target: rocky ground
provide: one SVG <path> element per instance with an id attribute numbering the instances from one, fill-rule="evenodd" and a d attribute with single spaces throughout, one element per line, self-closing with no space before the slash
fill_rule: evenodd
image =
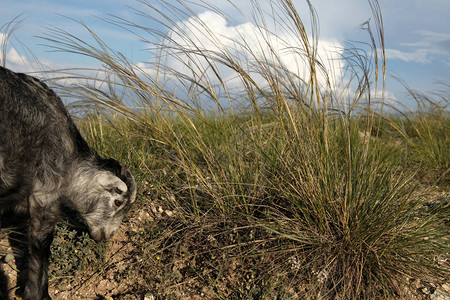
<path id="1" fill-rule="evenodd" d="M 50 294 L 53 299 L 142 299 L 146 300 L 165 299 L 150 282 L 159 279 L 142 270 L 142 266 L 149 265 L 141 262 L 146 258 L 141 255 L 142 251 L 137 251 L 136 244 L 131 241 L 130 232 L 138 232 L 147 224 L 152 223 L 156 224 L 163 220 L 177 217 L 175 212 L 163 207 L 163 202 L 152 202 L 145 208 L 141 208 L 131 215 L 129 220 L 123 224 L 110 243 L 105 255 L 107 260 L 94 272 L 88 268 L 66 278 L 53 278 L 50 282 Z M 409 285 L 404 287 L 405 299 L 450 300 L 450 285 L 448 278 L 444 280 L 440 278 L 432 282 L 426 282 L 412 278 L 406 278 Z M 10 300 L 17 299 L 14 294 L 16 286 L 16 268 L 12 251 L 9 246 L 6 234 L 3 232 L 0 237 L 0 251 L 2 255 L 0 266 L 0 282 L 4 295 L 8 294 Z M 170 299 L 213 299 L 215 294 L 206 287 L 201 287 L 201 283 L 193 276 L 184 275 L 182 284 L 169 287 L 176 291 Z M 182 264 L 181 257 L 179 262 L 172 262 L 174 274 Z M 236 276 L 239 270 L 234 270 Z M 6 296 L 0 297 L 6 300 Z M 297 299 L 294 292 L 293 297 Z"/>

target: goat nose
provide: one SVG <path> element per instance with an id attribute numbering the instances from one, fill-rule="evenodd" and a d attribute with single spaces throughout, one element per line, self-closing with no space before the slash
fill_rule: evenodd
<path id="1" fill-rule="evenodd" d="M 119 230 L 117 229 L 114 230 L 110 233 L 108 238 L 110 238 L 115 235 L 115 233 Z"/>
<path id="2" fill-rule="evenodd" d="M 100 241 L 102 241 L 106 240 L 106 234 L 104 229 L 101 229 L 100 234 Z"/>
<path id="3" fill-rule="evenodd" d="M 91 234 L 91 237 L 97 242 L 104 241 L 106 236 L 105 233 L 106 232 L 102 229 L 101 229 L 96 232 Z"/>

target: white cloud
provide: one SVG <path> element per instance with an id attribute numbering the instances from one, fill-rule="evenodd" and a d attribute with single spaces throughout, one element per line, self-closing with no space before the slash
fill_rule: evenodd
<path id="1" fill-rule="evenodd" d="M 27 58 L 19 53 L 15 48 L 10 48 L 8 52 L 7 50 L 6 56 L 6 60 L 7 64 L 20 65 L 24 66 L 27 65 Z"/>
<path id="2" fill-rule="evenodd" d="M 258 62 L 277 65 L 279 70 L 284 68 L 306 81 L 309 81 L 310 69 L 309 63 L 302 43 L 298 37 L 286 32 L 270 32 L 263 28 L 257 27 L 249 22 L 243 23 L 238 25 L 230 26 L 224 17 L 211 11 L 207 11 L 178 24 L 178 27 L 171 30 L 170 37 L 171 41 L 167 41 L 166 46 L 182 47 L 186 51 L 195 51 L 197 46 L 214 56 L 227 55 L 239 60 L 239 64 L 249 72 L 253 79 L 258 78 L 258 85 L 265 86 L 264 80 L 257 71 L 253 72 L 254 68 L 258 68 Z M 322 86 L 326 86 L 327 82 L 326 74 L 330 74 L 331 85 L 339 81 L 342 74 L 343 64 L 341 57 L 343 48 L 339 42 L 328 40 L 318 40 L 317 57 L 321 60 L 326 71 L 322 72 L 318 71 L 318 81 Z M 177 60 L 172 57 L 168 61 L 168 66 L 183 74 L 189 74 L 193 68 L 198 68 L 199 75 L 202 71 L 209 70 L 204 75 L 218 83 L 214 73 L 208 66 L 208 61 L 199 55 L 188 55 L 177 52 Z M 230 85 L 239 85 L 240 81 L 237 77 L 235 72 L 223 64 L 214 64 L 221 77 L 226 79 Z"/>
<path id="3" fill-rule="evenodd" d="M 402 45 L 414 48 L 424 49 L 428 51 L 428 53 L 439 54 L 450 56 L 450 34 L 446 33 L 435 32 L 429 31 L 421 30 L 416 32 L 422 38 L 416 42 L 410 43 L 403 43 Z"/>
<path id="4" fill-rule="evenodd" d="M 163 49 L 176 49 L 172 51 L 167 50 L 169 54 L 166 59 L 165 65 L 182 75 L 192 76 L 194 69 L 198 77 L 193 79 L 198 82 L 207 77 L 210 85 L 219 85 L 219 81 L 205 58 L 200 55 L 195 54 L 196 47 L 199 47 L 210 56 L 228 55 L 234 59 L 238 59 L 238 64 L 246 70 L 259 87 L 266 87 L 268 83 L 256 68 L 257 61 L 272 62 L 283 68 L 308 82 L 310 74 L 310 67 L 302 44 L 298 36 L 281 31 L 268 31 L 249 22 L 231 26 L 224 17 L 211 11 L 205 11 L 185 21 L 178 23 L 170 32 Z M 350 84 L 346 74 L 346 67 L 342 57 L 345 48 L 337 41 L 329 39 L 318 39 L 317 56 L 324 67 L 324 72 L 318 72 L 318 80 L 321 87 L 332 91 L 336 105 L 350 106 L 358 98 L 355 92 L 355 83 Z M 226 83 L 228 91 L 239 92 L 243 91 L 242 82 L 235 72 L 224 64 L 212 62 L 216 71 Z M 371 99 L 378 103 L 383 102 L 393 106 L 398 100 L 391 91 L 385 90 L 383 94 L 381 91 L 370 91 Z M 420 52 L 412 53 L 409 57 L 400 52 L 388 51 L 390 57 L 397 56 L 409 60 L 423 59 Z M 150 76 L 156 75 L 155 69 L 141 62 L 139 67 Z M 168 78 L 179 80 L 181 77 L 164 75 Z M 188 54 L 181 52 L 180 47 L 186 52 L 195 52 Z M 279 79 L 286 83 L 285 78 Z M 176 90 L 181 93 L 180 89 Z"/>
<path id="5" fill-rule="evenodd" d="M 28 62 L 26 57 L 25 56 L 20 54 L 16 49 L 8 44 L 8 36 L 4 33 L 0 33 L 0 62 L 2 62 L 6 61 L 6 65 L 14 67 L 15 69 L 19 69 L 23 70 L 25 66 L 26 66 Z M 3 56 L 6 54 L 6 57 Z"/>
<path id="6" fill-rule="evenodd" d="M 419 49 L 413 52 L 409 52 L 403 51 L 396 49 L 385 49 L 386 59 L 398 59 L 407 62 L 411 62 L 426 63 L 430 62 L 429 58 L 428 57 L 428 51 L 424 49 Z"/>
<path id="7" fill-rule="evenodd" d="M 429 63 L 433 60 L 443 59 L 444 62 L 450 60 L 450 34 L 428 31 L 416 31 L 419 38 L 416 42 L 402 43 L 399 45 L 407 50 L 391 49 L 386 49 L 386 59 L 399 59 L 408 62 Z"/>

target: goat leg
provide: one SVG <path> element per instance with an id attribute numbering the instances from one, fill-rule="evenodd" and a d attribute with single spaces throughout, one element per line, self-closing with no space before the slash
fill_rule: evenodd
<path id="1" fill-rule="evenodd" d="M 48 293 L 48 269 L 50 254 L 50 248 L 53 238 L 53 234 L 55 223 L 55 216 L 50 210 L 41 209 L 35 210 L 31 209 L 31 217 L 28 238 L 28 245 L 29 255 L 27 281 L 23 298 L 27 300 L 44 300 L 51 299 Z"/>

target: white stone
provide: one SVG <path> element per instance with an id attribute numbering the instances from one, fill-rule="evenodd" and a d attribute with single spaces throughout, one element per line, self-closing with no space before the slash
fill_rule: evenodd
<path id="1" fill-rule="evenodd" d="M 144 300 L 155 300 L 156 298 L 153 294 L 149 293 L 146 293 L 144 297 Z"/>

